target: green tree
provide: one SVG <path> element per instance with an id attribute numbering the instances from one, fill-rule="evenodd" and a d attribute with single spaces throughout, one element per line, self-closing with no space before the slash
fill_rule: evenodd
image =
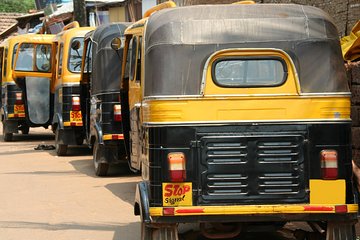
<path id="1" fill-rule="evenodd" d="M 31 9 L 35 9 L 35 1 L 33 0 L 0 0 L 0 12 L 15 12 L 26 13 Z"/>

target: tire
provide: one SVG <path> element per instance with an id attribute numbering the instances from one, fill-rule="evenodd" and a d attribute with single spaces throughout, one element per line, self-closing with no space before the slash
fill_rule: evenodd
<path id="1" fill-rule="evenodd" d="M 1 123 L 3 124 L 3 141 L 5 142 L 9 142 L 13 140 L 13 133 L 7 133 L 6 130 L 5 126 L 5 122 Z"/>
<path id="2" fill-rule="evenodd" d="M 141 224 L 141 240 L 179 240 L 178 234 L 177 227 L 174 223 L 174 225 L 161 226 L 157 227 L 152 227 L 147 224 L 143 222 Z"/>
<path id="3" fill-rule="evenodd" d="M 13 140 L 13 134 L 11 133 L 7 133 L 3 134 L 3 139 L 5 142 L 9 142 Z"/>
<path id="4" fill-rule="evenodd" d="M 77 145 L 82 145 L 84 141 L 84 137 L 83 134 L 82 134 L 78 132 L 76 132 L 75 135 L 75 140 Z"/>
<path id="5" fill-rule="evenodd" d="M 55 149 L 57 156 L 65 156 L 67 152 L 67 145 L 61 144 L 59 144 L 60 133 L 60 129 L 58 128 L 56 128 L 55 135 Z"/>
<path id="6" fill-rule="evenodd" d="M 109 164 L 105 162 L 101 162 L 104 157 L 104 153 L 103 149 L 99 144 L 97 138 L 93 146 L 93 159 L 95 175 L 103 177 L 103 176 L 107 176 L 108 171 L 109 167 Z"/>
<path id="7" fill-rule="evenodd" d="M 22 126 L 20 130 L 22 133 L 22 134 L 27 135 L 25 134 L 29 134 L 29 127 L 27 126 Z"/>

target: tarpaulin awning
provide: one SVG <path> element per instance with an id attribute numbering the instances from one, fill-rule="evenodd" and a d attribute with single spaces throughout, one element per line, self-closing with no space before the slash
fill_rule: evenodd
<path id="1" fill-rule="evenodd" d="M 358 21 L 352 29 L 350 35 L 346 36 L 341 39 L 341 46 L 342 50 L 343 58 L 348 61 L 353 61 L 360 58 L 360 21 Z"/>

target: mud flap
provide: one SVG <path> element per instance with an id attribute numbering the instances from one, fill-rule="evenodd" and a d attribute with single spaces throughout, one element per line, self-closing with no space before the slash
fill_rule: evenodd
<path id="1" fill-rule="evenodd" d="M 45 124 L 49 121 L 50 117 L 50 81 L 48 78 L 32 77 L 26 77 L 25 81 L 26 91 L 26 98 L 27 110 L 30 123 L 31 122 L 34 124 L 38 124 L 40 125 Z"/>

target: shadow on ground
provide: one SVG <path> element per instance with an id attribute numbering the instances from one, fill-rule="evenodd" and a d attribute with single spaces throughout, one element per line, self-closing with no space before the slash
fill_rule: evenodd
<path id="1" fill-rule="evenodd" d="M 114 183 L 105 185 L 105 189 L 106 188 L 110 191 L 117 197 L 123 201 L 128 203 L 132 205 L 134 204 L 134 199 L 135 195 L 136 185 L 138 183 L 139 179 L 138 177 L 133 177 L 133 179 L 129 178 L 128 177 L 128 181 L 123 183 Z"/>
<path id="2" fill-rule="evenodd" d="M 69 145 L 67 151 L 67 152 L 65 156 L 59 156 L 61 158 L 71 157 L 78 156 L 91 156 L 92 154 L 92 152 L 90 148 L 86 145 Z M 55 150 L 51 150 L 49 151 L 48 151 L 50 155 L 55 156 L 57 156 L 56 152 Z"/>
<path id="3" fill-rule="evenodd" d="M 55 135 L 49 130 L 49 132 L 47 133 L 31 133 L 31 130 L 29 134 L 15 134 L 14 133 L 12 142 L 30 141 L 52 141 L 55 139 Z"/>
<path id="4" fill-rule="evenodd" d="M 52 224 L 40 222 L 13 221 L 0 221 L 0 228 L 3 229 L 39 229 L 49 231 L 73 230 L 88 231 L 109 231 L 114 232 L 113 240 L 135 240 L 140 239 L 140 232 L 136 230 L 141 228 L 140 227 L 139 223 L 131 223 L 124 225 L 118 225 L 113 223 L 103 224 L 86 223 L 68 222 L 56 224 Z"/>
<path id="5" fill-rule="evenodd" d="M 87 160 L 74 160 L 69 162 L 76 170 L 82 173 L 92 177 L 97 177 L 94 172 L 93 160 L 85 159 Z M 111 165 L 108 174 L 109 175 L 105 178 L 118 177 L 127 177 L 136 176 L 136 174 L 132 173 L 129 168 L 127 164 L 121 164 L 117 165 Z"/>

